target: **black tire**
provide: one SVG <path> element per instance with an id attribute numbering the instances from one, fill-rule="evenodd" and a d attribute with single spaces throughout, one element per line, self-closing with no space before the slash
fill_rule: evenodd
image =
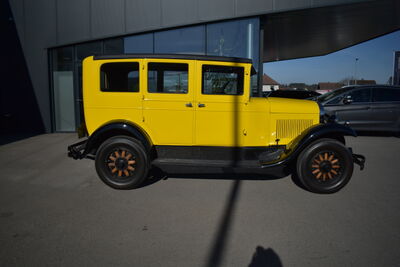
<path id="1" fill-rule="evenodd" d="M 349 181 L 352 175 L 354 166 L 351 152 L 339 141 L 331 139 L 321 139 L 312 143 L 303 150 L 297 159 L 295 178 L 308 190 L 315 193 L 325 194 L 334 193 L 343 188 Z"/>
<path id="2" fill-rule="evenodd" d="M 149 166 L 149 159 L 145 149 L 141 142 L 133 138 L 126 136 L 116 136 L 110 138 L 103 142 L 97 151 L 95 161 L 96 170 L 98 175 L 104 183 L 115 189 L 131 189 L 139 187 L 147 177 Z"/>

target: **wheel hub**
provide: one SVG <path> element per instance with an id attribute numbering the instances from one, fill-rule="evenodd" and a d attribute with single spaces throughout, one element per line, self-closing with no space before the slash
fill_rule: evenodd
<path id="1" fill-rule="evenodd" d="M 136 161 L 134 159 L 133 155 L 127 150 L 117 150 L 111 153 L 110 153 L 106 163 L 108 167 L 111 172 L 111 174 L 116 175 L 119 177 L 127 177 L 132 176 L 135 170 Z"/>
<path id="2" fill-rule="evenodd" d="M 324 152 L 317 154 L 314 158 L 311 165 L 312 169 L 312 173 L 315 179 L 322 180 L 322 181 L 329 180 L 333 179 L 339 176 L 340 167 L 340 163 L 339 160 L 335 154 L 336 153 L 327 152 Z"/>
<path id="3" fill-rule="evenodd" d="M 115 161 L 115 165 L 118 170 L 125 170 L 128 166 L 128 161 L 124 158 L 120 158 L 122 157 L 118 158 Z"/>

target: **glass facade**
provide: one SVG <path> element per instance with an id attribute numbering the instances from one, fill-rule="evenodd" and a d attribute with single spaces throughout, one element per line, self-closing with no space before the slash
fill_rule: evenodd
<path id="1" fill-rule="evenodd" d="M 202 26 L 197 26 L 178 29 L 159 32 L 154 33 L 154 52 L 157 54 L 188 54 L 205 55 L 206 51 L 205 46 L 205 25 L 200 25 Z"/>
<path id="2" fill-rule="evenodd" d="M 154 52 L 154 34 L 152 33 L 148 33 L 150 34 L 145 34 L 132 36 L 124 38 L 124 53 L 128 54 L 133 53 L 153 54 Z"/>
<path id="3" fill-rule="evenodd" d="M 74 72 L 73 47 L 67 47 L 54 50 L 52 54 L 52 64 L 53 70 L 52 70 L 54 110 L 55 130 L 58 131 L 75 131 L 75 126 L 74 89 Z"/>
<path id="4" fill-rule="evenodd" d="M 260 29 L 259 18 L 249 18 L 187 27 L 117 38 L 54 49 L 51 51 L 52 58 L 53 88 L 54 122 L 56 131 L 73 131 L 83 121 L 82 98 L 82 60 L 89 55 L 100 54 L 132 54 L 136 53 L 155 54 L 189 54 L 236 57 L 248 58 L 252 59 L 254 68 L 258 71 L 260 57 L 259 53 L 260 45 L 259 35 Z M 258 80 L 258 75 L 252 75 L 251 80 L 252 95 L 257 96 L 259 91 Z M 176 77 L 166 72 L 176 84 Z M 180 75 L 179 80 L 184 76 Z"/>

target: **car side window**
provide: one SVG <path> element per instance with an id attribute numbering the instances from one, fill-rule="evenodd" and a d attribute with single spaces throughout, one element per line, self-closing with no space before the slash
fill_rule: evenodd
<path id="1" fill-rule="evenodd" d="M 139 63 L 135 62 L 121 62 L 117 63 L 106 63 L 101 65 L 100 72 L 100 87 L 101 91 L 106 92 L 139 92 Z"/>
<path id="2" fill-rule="evenodd" d="M 347 94 L 346 97 L 347 98 L 351 99 L 353 103 L 357 103 L 370 102 L 371 95 L 371 91 L 368 87 L 367 89 L 363 89 L 357 90 L 352 91 Z"/>
<path id="3" fill-rule="evenodd" d="M 330 101 L 326 103 L 329 105 L 333 105 L 341 103 L 340 102 L 343 98 L 343 96 L 338 96 L 336 97 Z"/>
<path id="4" fill-rule="evenodd" d="M 221 95 L 243 95 L 243 90 L 244 68 L 242 67 L 221 66 L 217 65 L 203 65 L 202 70 L 202 94 Z"/>
<path id="5" fill-rule="evenodd" d="M 376 102 L 387 102 L 400 101 L 400 89 L 380 88 L 374 88 L 373 91 L 373 101 Z"/>
<path id="6" fill-rule="evenodd" d="M 188 94 L 188 64 L 178 63 L 148 63 L 148 93 L 165 93 L 184 94 Z"/>

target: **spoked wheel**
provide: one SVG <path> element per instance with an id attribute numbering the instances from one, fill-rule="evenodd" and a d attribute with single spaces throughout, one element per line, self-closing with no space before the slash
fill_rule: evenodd
<path id="1" fill-rule="evenodd" d="M 147 175 L 148 171 L 148 157 L 142 144 L 135 139 L 124 136 L 116 136 L 105 141 L 99 148 L 96 154 L 96 170 L 100 178 L 108 185 L 117 189 L 130 189 L 138 187 L 143 182 Z"/>
<path id="2" fill-rule="evenodd" d="M 320 139 L 308 146 L 299 156 L 297 162 L 296 171 L 297 177 L 304 187 L 312 192 L 321 193 L 333 193 L 338 191 L 346 185 L 352 176 L 353 170 L 353 160 L 350 151 L 341 143 L 335 140 L 329 139 Z"/>

